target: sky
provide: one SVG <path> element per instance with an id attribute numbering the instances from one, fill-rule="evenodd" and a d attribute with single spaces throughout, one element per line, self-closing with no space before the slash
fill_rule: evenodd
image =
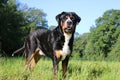
<path id="1" fill-rule="evenodd" d="M 48 22 L 49 27 L 50 26 L 52 25 L 57 26 L 57 23 L 55 19 L 55 16 L 60 13 L 64 11 L 69 12 L 74 12 L 80 16 L 81 18 L 81 22 L 77 25 L 76 30 L 79 34 L 81 34 L 89 32 L 91 26 L 95 25 L 95 20 L 103 15 L 105 11 L 112 9 L 119 9 L 120 11 L 120 0 L 19 0 L 19 2 L 28 6 L 29 7 L 36 8 L 41 10 L 47 14 L 46 18 Z"/>

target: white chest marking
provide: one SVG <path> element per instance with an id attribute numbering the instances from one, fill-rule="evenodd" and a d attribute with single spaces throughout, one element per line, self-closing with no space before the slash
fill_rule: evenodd
<path id="1" fill-rule="evenodd" d="M 63 61 L 65 59 L 67 55 L 69 55 L 71 51 L 70 50 L 69 45 L 68 45 L 72 35 L 70 34 L 65 34 L 64 32 L 65 40 L 63 47 L 61 51 L 62 59 Z"/>

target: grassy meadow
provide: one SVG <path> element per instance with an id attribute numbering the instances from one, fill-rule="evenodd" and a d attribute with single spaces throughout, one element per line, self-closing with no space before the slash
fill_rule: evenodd
<path id="1" fill-rule="evenodd" d="M 114 62 L 98 61 L 91 61 L 75 60 L 71 59 L 69 62 L 67 74 L 67 76 L 65 80 L 120 80 L 120 62 Z M 52 65 L 52 61 L 49 59 L 41 59 L 38 63 L 34 69 L 34 70 L 31 74 L 29 71 L 25 72 L 24 71 L 24 59 L 22 58 L 16 58 L 12 57 L 14 58 L 0 58 L 0 80 L 53 80 L 53 74 Z M 62 75 L 61 63 L 60 61 L 59 67 L 58 80 L 63 80 L 61 75 Z"/>

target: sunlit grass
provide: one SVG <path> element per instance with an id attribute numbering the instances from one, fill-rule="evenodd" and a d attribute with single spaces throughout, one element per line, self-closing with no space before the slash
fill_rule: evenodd
<path id="1" fill-rule="evenodd" d="M 67 75 L 65 80 L 119 80 L 120 78 L 120 69 L 119 71 L 120 67 L 120 62 L 114 62 L 98 61 L 88 61 L 74 60 L 70 60 L 69 63 L 68 68 Z M 0 80 L 53 80 L 53 74 L 52 65 L 52 61 L 49 59 L 41 59 L 38 63 L 34 69 L 34 70 L 31 74 L 29 71 L 25 72 L 24 71 L 24 59 L 22 58 L 0 58 Z M 58 77 L 59 79 L 57 80 L 63 80 L 61 75 L 62 73 L 61 62 L 59 65 L 59 72 Z"/>

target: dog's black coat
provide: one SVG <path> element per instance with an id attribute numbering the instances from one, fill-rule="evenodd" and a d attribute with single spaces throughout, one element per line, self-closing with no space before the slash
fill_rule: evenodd
<path id="1" fill-rule="evenodd" d="M 44 29 L 39 29 L 29 35 L 26 40 L 25 45 L 30 51 L 29 54 L 26 54 L 26 58 L 29 58 L 29 55 L 33 54 L 31 53 L 33 52 L 37 49 L 35 48 L 40 48 L 43 52 L 44 54 L 45 52 L 45 56 L 46 55 L 53 59 L 54 57 L 54 50 L 61 50 L 63 46 L 65 39 L 63 38 L 65 38 L 63 34 L 63 33 L 59 27 L 60 26 L 56 27 L 53 31 Z M 69 45 L 72 52 L 73 39 L 73 35 L 69 43 Z M 32 48 L 31 46 L 32 44 Z"/>
<path id="2" fill-rule="evenodd" d="M 54 30 L 40 29 L 39 29 L 29 34 L 27 38 L 26 39 L 24 46 L 20 49 L 14 52 L 13 54 L 14 54 L 22 50 L 25 50 L 26 59 L 28 62 L 31 55 L 37 53 L 36 50 L 37 49 L 41 50 L 44 53 L 41 56 L 45 55 L 50 57 L 52 59 L 53 63 L 54 71 L 54 75 L 58 74 L 57 73 L 58 65 L 59 61 L 60 61 L 62 56 L 60 55 L 61 57 L 58 57 L 57 58 L 55 50 L 56 51 L 62 50 L 65 42 L 65 35 L 63 34 L 71 35 L 70 39 L 69 40 L 68 46 L 69 46 L 70 51 L 69 55 L 66 55 L 65 59 L 62 60 L 63 76 L 65 76 L 65 73 L 67 69 L 68 59 L 69 61 L 69 56 L 71 55 L 72 51 L 74 38 L 74 34 L 77 23 L 79 23 L 81 19 L 80 18 L 76 13 L 72 12 L 62 12 L 62 13 L 57 15 L 56 17 L 57 23 L 58 21 L 58 25 Z M 66 20 L 68 20 L 67 23 L 67 27 L 62 24 L 64 24 Z M 31 63 L 26 64 L 28 65 Z M 72 26 L 72 27 L 69 26 L 73 25 Z M 37 61 L 36 62 L 37 64 Z"/>

